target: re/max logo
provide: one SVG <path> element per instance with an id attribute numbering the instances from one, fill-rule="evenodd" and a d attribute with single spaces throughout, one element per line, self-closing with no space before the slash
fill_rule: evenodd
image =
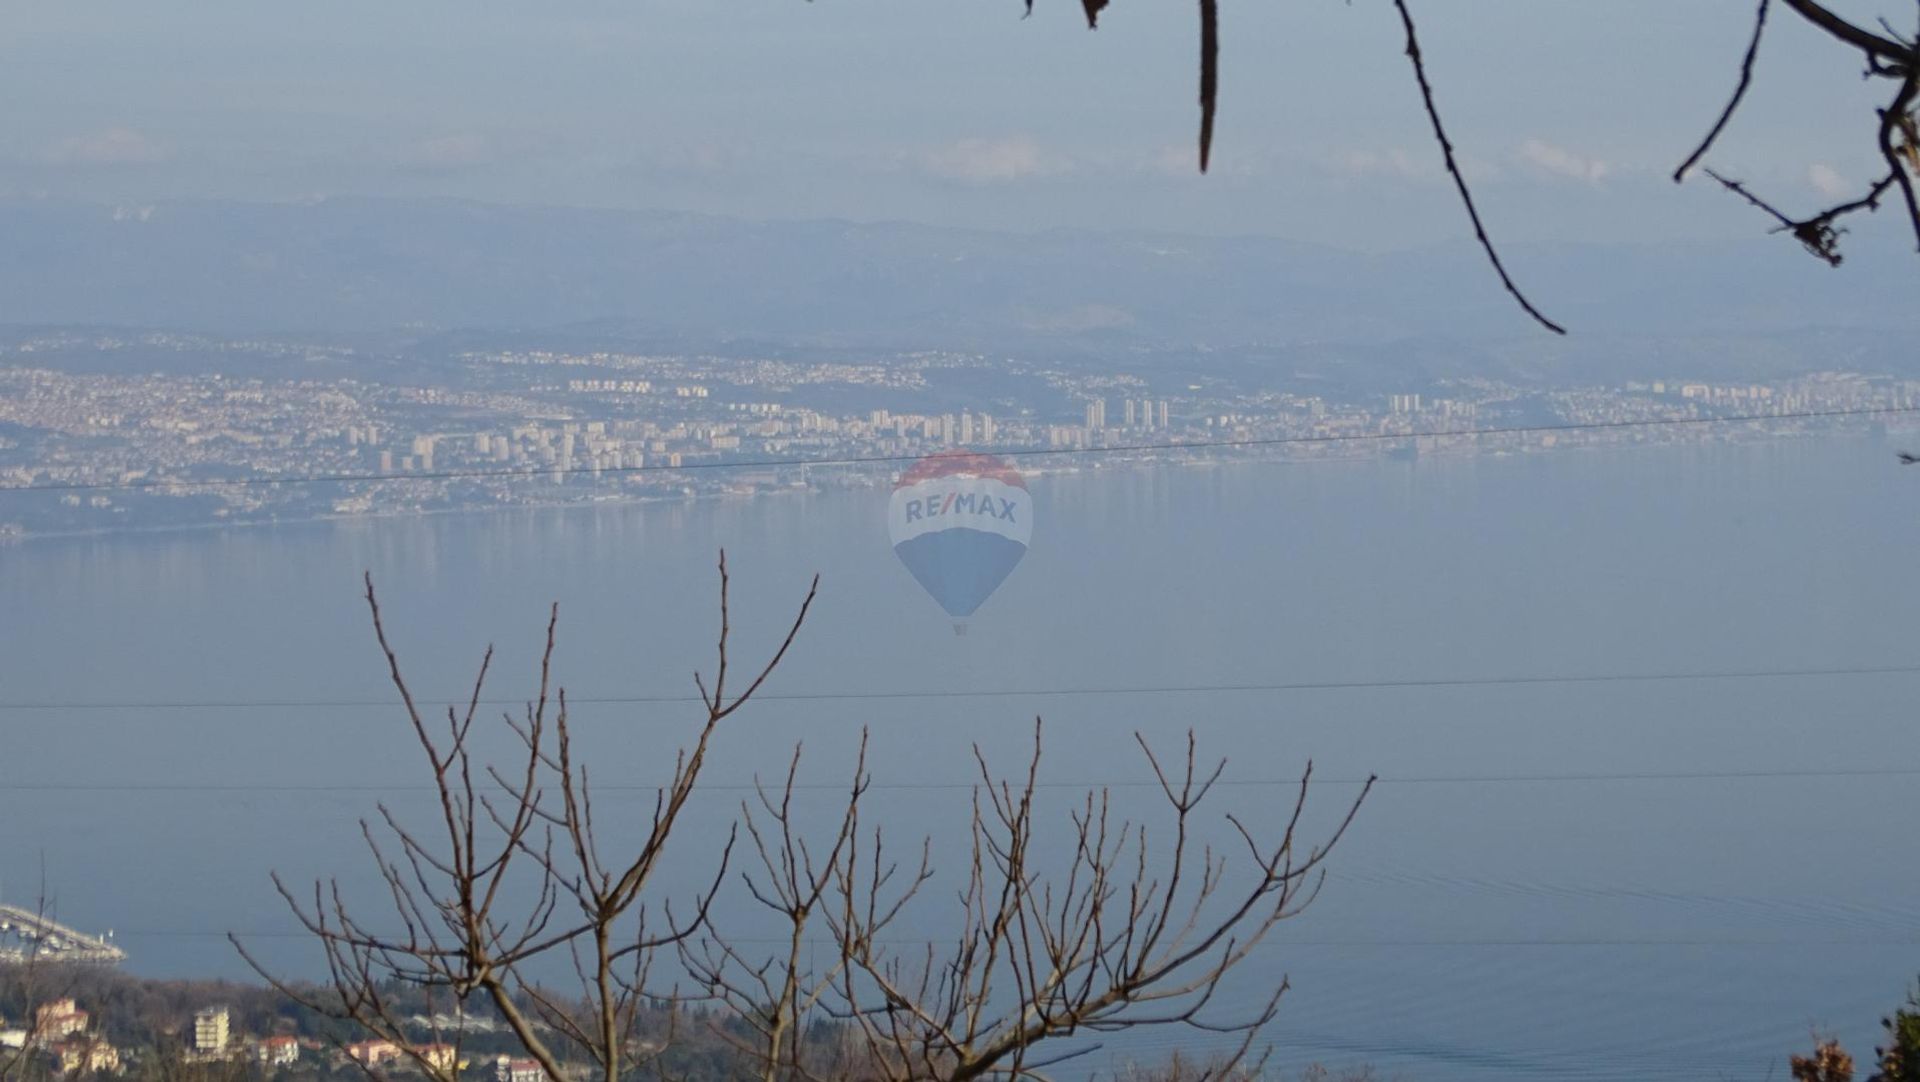
<path id="1" fill-rule="evenodd" d="M 921 519 L 957 514 L 985 515 L 1009 523 L 1016 522 L 1014 501 L 983 494 L 951 492 L 947 494 L 909 500 L 904 505 L 906 522 L 910 523 Z"/>

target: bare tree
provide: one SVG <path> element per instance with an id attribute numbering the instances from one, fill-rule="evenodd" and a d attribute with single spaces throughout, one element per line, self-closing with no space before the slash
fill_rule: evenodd
<path id="1" fill-rule="evenodd" d="M 1856 194 L 1809 213 L 1791 214 L 1753 193 L 1745 184 L 1709 169 L 1707 175 L 1775 220 L 1775 232 L 1791 235 L 1812 254 L 1834 266 L 1841 265 L 1841 220 L 1863 211 L 1874 212 L 1891 193 L 1898 195 L 1907 223 L 1920 247 L 1920 196 L 1916 196 L 1916 178 L 1920 176 L 1920 25 L 1902 31 L 1888 15 L 1869 23 L 1843 17 L 1818 0 L 1759 0 L 1733 93 L 1703 139 L 1674 172 L 1673 180 L 1683 182 L 1707 155 L 1739 110 L 1753 81 L 1758 54 L 1772 8 L 1778 2 L 1802 23 L 1863 60 L 1862 76 L 1888 87 L 1884 106 L 1877 108 L 1869 131 L 1883 171 Z M 1409 1 L 1391 0 L 1404 32 L 1404 48 L 1436 143 L 1484 254 L 1506 290 L 1532 319 L 1557 334 L 1565 329 L 1538 310 L 1507 271 L 1487 231 L 1442 119 Z M 1201 43 L 1199 169 L 1208 169 L 1216 113 L 1221 32 L 1218 0 L 1198 0 Z M 1090 28 L 1096 25 L 1109 0 L 1080 0 Z"/>
<path id="2" fill-rule="evenodd" d="M 1178 1027 L 1232 1037 L 1226 1053 L 1176 1065 L 1181 1079 L 1220 1080 L 1259 1070 L 1255 1044 L 1288 987 L 1283 977 L 1267 980 L 1251 1009 L 1222 1011 L 1224 982 L 1253 958 L 1272 929 L 1310 904 L 1324 879 L 1323 865 L 1371 789 L 1371 778 L 1316 845 L 1301 839 L 1312 765 L 1271 831 L 1225 816 L 1221 838 L 1208 842 L 1197 813 L 1226 766 L 1202 770 L 1190 731 L 1182 765 L 1170 771 L 1143 738 L 1136 737 L 1164 801 L 1164 826 L 1123 819 L 1104 789 L 1073 800 L 1057 837 L 1042 829 L 1039 719 L 1024 772 L 1007 780 L 974 748 L 978 774 L 952 911 L 929 914 L 951 933 L 936 940 L 895 937 L 936 896 L 933 841 L 921 838 L 916 857 L 897 863 L 882 828 L 868 825 L 866 733 L 830 825 L 813 837 L 794 809 L 801 750 L 796 747 L 782 784 L 757 787 L 718 854 L 715 874 L 682 910 L 650 904 L 665 849 L 700 778 L 718 726 L 754 696 L 793 644 L 815 596 L 816 580 L 778 647 L 738 694 L 729 691 L 729 578 L 721 556 L 719 656 L 711 685 L 695 675 L 706 717 L 656 796 L 650 824 L 637 845 L 610 859 L 597 829 L 589 770 L 575 750 L 564 691 L 552 684 L 558 610 L 550 611 L 536 693 L 519 718 L 503 718 L 517 753 L 504 768 L 478 761 L 473 732 L 492 657 L 488 650 L 464 707 L 449 707 L 443 725 L 429 725 L 403 674 L 369 578 L 365 597 L 388 672 L 435 783 L 438 829 L 428 835 L 384 806 L 361 830 L 388 897 L 378 924 L 362 919 L 336 882 L 318 882 L 307 900 L 273 877 L 290 910 L 324 950 L 328 978 L 316 989 L 275 978 L 234 940 L 250 964 L 283 993 L 384 1043 L 341 1047 L 372 1077 L 393 1057 L 435 1081 L 455 1082 L 470 1010 L 498 1018 L 551 1082 L 578 1078 L 580 1062 L 606 1082 L 661 1064 L 671 1038 L 645 1040 L 656 958 L 666 949 L 700 994 L 722 1005 L 714 1032 L 762 1080 L 1027 1078 L 1091 1049 L 1083 1037 L 1145 1027 Z M 776 947 L 715 928 L 710 915 L 743 828 L 757 866 L 740 874 L 749 896 L 781 923 Z M 414 1010 L 422 992 L 435 1019 L 450 1008 L 453 1023 L 421 1042 Z M 542 978 L 569 966 L 572 979 L 559 988 Z"/>
<path id="3" fill-rule="evenodd" d="M 1202 838 L 1197 812 L 1226 765 L 1202 771 L 1191 731 L 1182 767 L 1169 772 L 1145 740 L 1136 736 L 1165 802 L 1165 835 L 1116 816 L 1108 791 L 1089 792 L 1069 811 L 1062 838 L 1071 854 L 1054 862 L 1035 851 L 1043 835 L 1036 813 L 1042 745 L 1039 720 L 1024 774 L 1012 780 L 996 775 L 977 746 L 970 852 L 946 940 L 894 939 L 916 900 L 935 879 L 933 848 L 925 839 L 905 864 L 891 857 L 882 828 L 862 829 L 862 804 L 869 782 L 862 753 L 840 822 L 818 848 L 797 836 L 791 809 L 795 771 L 791 767 L 784 787 L 743 811 L 761 869 L 745 876 L 752 895 L 787 924 L 781 953 L 756 960 L 717 931 L 681 951 L 695 977 L 749 1021 L 758 1040 L 738 1045 L 759 1063 L 760 1078 L 822 1079 L 852 1075 L 891 1080 L 1025 1078 L 1098 1047 L 1072 1038 L 1149 1027 L 1177 1026 L 1233 1038 L 1229 1051 L 1203 1063 L 1182 1062 L 1179 1077 L 1199 1081 L 1255 1074 L 1264 1057 L 1253 1052 L 1260 1032 L 1274 1018 L 1288 983 L 1273 980 L 1251 1011 L 1215 1010 L 1225 980 L 1250 960 L 1275 926 L 1306 908 L 1323 883 L 1323 864 L 1371 789 L 1371 778 L 1320 843 L 1308 845 L 1299 836 L 1311 775 L 1310 763 L 1284 818 L 1267 840 L 1237 817 L 1225 816 L 1226 841 L 1245 849 L 1243 862 Z M 840 1040 L 814 1051 L 800 1038 L 821 1011 L 852 1030 L 857 1057 Z M 812 933 L 830 943 L 828 962 L 810 967 L 802 947 Z"/>
<path id="4" fill-rule="evenodd" d="M 298 897 L 276 873 L 274 885 L 324 952 L 329 976 L 319 991 L 278 979 L 233 939 L 253 968 L 285 995 L 391 1043 L 395 1052 L 430 1079 L 455 1082 L 464 1026 L 426 1046 L 416 1041 L 388 991 L 395 983 L 424 991 L 462 1016 L 476 998 L 499 1017 L 551 1082 L 567 1080 L 568 1051 L 584 1056 L 604 1082 L 613 1082 L 658 1055 L 659 1048 L 640 1039 L 639 1024 L 653 957 L 701 928 L 733 850 L 731 836 L 719 854 L 713 882 L 677 918 L 670 903 L 653 908 L 645 903 L 672 835 L 695 789 L 718 726 L 752 698 L 792 646 L 814 598 L 817 576 L 779 647 L 738 693 L 731 691 L 729 575 L 721 553 L 718 658 L 711 685 L 695 674 L 706 716 L 690 746 L 678 752 L 670 779 L 658 790 L 649 828 L 637 848 L 617 856 L 604 852 L 596 828 L 588 766 L 575 755 L 565 691 L 552 683 L 558 606 L 549 615 L 536 692 L 519 719 L 503 716 L 520 747 L 516 760 L 504 769 L 476 761 L 472 735 L 493 653 L 487 650 L 464 708 L 448 707 L 443 725 L 430 725 L 401 670 L 368 575 L 365 598 L 388 671 L 435 784 L 439 815 L 435 837 L 423 834 L 381 804 L 378 825 L 362 821 L 362 833 L 391 903 L 379 923 L 369 923 L 350 907 L 337 881 L 315 884 L 310 900 Z M 534 979 L 536 968 L 552 962 L 570 963 L 578 994 L 562 994 Z M 355 1059 L 377 1077 L 372 1053 Z"/>
<path id="5" fill-rule="evenodd" d="M 861 803 L 871 784 L 866 768 L 867 733 L 863 730 L 845 805 L 833 834 L 822 848 L 810 847 L 796 820 L 793 805 L 802 750 L 797 745 L 778 793 L 756 784 L 759 816 L 750 805 L 742 804 L 742 818 L 760 867 L 759 874 L 743 873 L 742 881 L 753 899 L 776 916 L 783 927 L 776 952 L 751 951 L 746 942 L 717 933 L 680 944 L 683 968 L 715 999 L 724 1004 L 745 1029 L 743 1037 L 721 1028 L 722 1039 L 754 1066 L 763 1082 L 784 1078 L 817 1079 L 845 1077 L 858 1057 L 850 1056 L 847 1042 L 809 1040 L 810 1024 L 826 1016 L 847 965 L 834 948 L 825 967 L 816 966 L 813 947 L 826 905 L 832 904 L 846 856 L 856 841 Z"/>

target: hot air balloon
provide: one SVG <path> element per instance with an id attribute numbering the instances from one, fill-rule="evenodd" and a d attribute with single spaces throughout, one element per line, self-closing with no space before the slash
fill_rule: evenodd
<path id="1" fill-rule="evenodd" d="M 1031 537 L 1033 501 L 1020 475 L 1003 460 L 990 455 L 958 451 L 937 453 L 919 461 L 902 476 L 892 494 L 889 509 L 889 533 L 897 556 L 929 595 L 958 621 L 973 614 L 1008 576 L 1024 555 Z"/>

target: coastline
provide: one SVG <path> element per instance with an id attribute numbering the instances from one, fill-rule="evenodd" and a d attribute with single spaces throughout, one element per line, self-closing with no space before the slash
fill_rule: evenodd
<path id="1" fill-rule="evenodd" d="M 1830 424 L 1815 428 L 1727 430 L 1705 439 L 1509 439 L 1519 446 L 1484 447 L 1485 434 L 1387 437 L 1371 444 L 1251 446 L 1245 449 L 1212 447 L 1203 454 L 1172 455 L 1166 447 L 1131 455 L 1122 447 L 1101 458 L 1053 465 L 1020 466 L 1020 473 L 1031 479 L 1113 470 L 1142 471 L 1173 468 L 1209 470 L 1235 466 L 1310 465 L 1338 462 L 1393 462 L 1417 469 L 1423 459 L 1451 461 L 1582 452 L 1618 452 L 1745 445 L 1836 438 L 1883 438 L 1895 432 L 1920 431 L 1920 420 L 1905 424 Z M 349 513 L 329 513 L 44 531 L 0 529 L 0 549 L 34 543 L 282 527 L 296 527 L 493 514 L 585 510 L 600 507 L 634 507 L 756 501 L 773 497 L 810 496 L 836 490 L 873 489 L 892 483 L 900 470 L 863 468 L 860 464 L 768 467 L 744 460 L 739 469 L 836 470 L 843 483 L 834 486 L 816 483 L 663 492 L 607 493 L 546 501 L 476 503 L 449 507 L 376 509 Z M 1043 451 L 1021 461 L 1048 457 Z M 1395 444 L 1412 440 L 1413 450 Z"/>

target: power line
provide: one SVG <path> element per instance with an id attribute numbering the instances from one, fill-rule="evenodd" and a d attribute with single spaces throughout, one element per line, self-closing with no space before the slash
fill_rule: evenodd
<path id="1" fill-rule="evenodd" d="M 1618 937 L 1551 937 L 1529 938 L 1499 937 L 1394 938 L 1275 938 L 1281 949 L 1292 947 L 1396 948 L 1401 947 L 1463 948 L 1692 946 L 1697 947 L 1920 946 L 1920 936 L 1892 936 L 1872 937 L 1782 938 Z M 313 939 L 312 933 L 301 930 L 232 932 L 220 931 L 116 930 L 115 938 L 199 939 L 237 937 L 243 940 L 262 939 Z M 872 941 L 880 946 L 952 946 L 955 938 L 889 937 Z M 792 942 L 790 937 L 758 936 L 754 937 L 722 936 L 727 943 L 782 945 Z M 837 947 L 837 941 L 829 937 L 808 936 L 801 939 L 803 946 Z"/>
<path id="2" fill-rule="evenodd" d="M 1588 783 L 1715 781 L 1760 781 L 1920 777 L 1920 767 L 1796 768 L 1779 769 L 1505 774 L 1314 777 L 1312 785 L 1360 785 L 1369 781 L 1378 786 L 1407 785 L 1575 784 Z M 242 794 L 436 793 L 434 786 L 408 783 L 356 783 L 0 782 L 0 792 L 115 792 Z M 1162 783 L 1149 777 L 1128 779 L 1034 782 L 1037 790 L 1158 789 Z M 869 791 L 968 792 L 984 783 L 971 780 L 871 783 Z M 1300 777 L 1284 778 L 1222 779 L 1215 784 L 1222 788 L 1289 788 L 1301 785 Z M 696 791 L 752 792 L 761 787 L 751 782 L 700 783 Z M 848 791 L 850 781 L 795 782 L 795 791 Z M 594 784 L 595 792 L 657 792 L 660 785 L 628 784 Z M 764 787 L 770 792 L 780 791 L 785 783 L 769 782 Z M 498 785 L 487 784 L 488 791 L 502 791 Z"/>
<path id="3" fill-rule="evenodd" d="M 311 484 L 419 480 L 512 479 L 589 474 L 633 474 L 769 468 L 843 466 L 915 462 L 927 456 L 923 453 L 834 457 L 730 460 L 664 465 L 485 468 L 411 472 L 314 474 L 289 476 L 186 480 L 147 478 L 113 482 L 77 482 L 0 486 L 0 494 L 31 492 L 61 492 L 171 488 L 224 488 Z M 1006 458 L 1077 457 L 1155 451 L 1250 448 L 1295 445 L 1349 443 L 1448 437 L 1515 435 L 1767 421 L 1804 420 L 1920 412 L 1920 406 L 1891 406 L 1753 414 L 1561 423 L 1403 433 L 1362 433 L 1187 441 L 1079 448 L 1017 448 L 984 452 Z"/>
<path id="4" fill-rule="evenodd" d="M 1032 688 L 975 688 L 940 690 L 903 690 L 758 693 L 755 701 L 816 702 L 1114 696 L 1501 687 L 1876 676 L 1920 674 L 1920 665 L 1871 666 L 1494 676 L 1311 681 Z M 397 706 L 393 698 L 340 699 L 176 700 L 0 700 L 0 711 L 302 709 L 377 709 Z M 601 696 L 567 696 L 568 705 L 662 705 L 698 703 L 701 698 L 692 694 L 628 694 Z M 524 706 L 525 699 L 481 698 L 481 706 Z M 447 696 L 446 701 L 468 702 L 469 695 Z"/>

